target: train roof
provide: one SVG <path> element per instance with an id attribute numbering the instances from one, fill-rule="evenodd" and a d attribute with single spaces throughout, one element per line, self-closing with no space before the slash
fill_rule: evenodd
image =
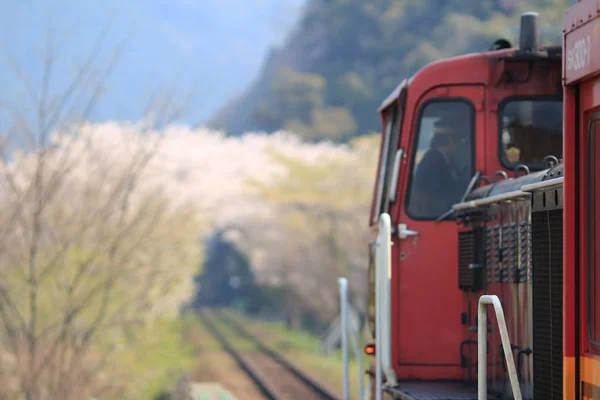
<path id="1" fill-rule="evenodd" d="M 378 109 L 379 113 L 391 105 L 394 101 L 398 99 L 402 91 L 412 87 L 423 90 L 440 85 L 463 84 L 487 84 L 491 78 L 490 71 L 490 62 L 510 62 L 544 60 L 560 61 L 562 57 L 562 47 L 558 45 L 541 47 L 537 52 L 524 52 L 517 48 L 508 48 L 483 52 L 466 54 L 438 60 L 425 65 L 409 78 L 402 81 L 384 100 Z"/>
<path id="2" fill-rule="evenodd" d="M 383 101 L 378 109 L 378 112 L 380 112 L 387 108 L 390 105 L 397 99 L 399 98 L 400 94 L 405 87 L 407 86 L 408 80 L 404 79 Z"/>

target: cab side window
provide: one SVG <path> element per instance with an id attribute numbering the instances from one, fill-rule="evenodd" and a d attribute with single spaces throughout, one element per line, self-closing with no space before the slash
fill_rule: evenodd
<path id="1" fill-rule="evenodd" d="M 388 133 L 388 148 L 385 161 L 385 171 L 382 183 L 382 191 L 380 207 L 380 213 L 388 212 L 388 193 L 391 182 L 393 163 L 396 150 L 398 146 L 399 133 L 398 130 L 398 124 L 400 117 L 396 104 L 390 112 L 391 116 L 388 125 L 389 129 Z"/>
<path id="2" fill-rule="evenodd" d="M 399 135 L 397 129 L 399 118 L 398 105 L 394 105 L 386 111 L 385 119 L 384 140 L 381 156 L 379 175 L 377 178 L 377 194 L 372 222 L 374 223 L 378 220 L 381 213 L 387 212 L 387 196 L 389 187 L 391 171 L 396 147 L 397 147 Z"/>
<path id="3" fill-rule="evenodd" d="M 473 155 L 474 119 L 475 113 L 473 105 L 464 99 L 440 99 L 428 101 L 421 108 L 417 125 L 416 145 L 413 150 L 410 185 L 407 195 L 406 212 L 412 219 L 427 220 L 433 220 L 450 210 L 452 206 L 460 201 L 472 177 L 474 164 Z"/>
<path id="4" fill-rule="evenodd" d="M 589 140 L 589 209 L 589 239 L 588 246 L 589 256 L 588 293 L 589 299 L 588 303 L 589 307 L 589 332 L 590 340 L 595 347 L 600 349 L 600 246 L 597 245 L 600 240 L 600 115 L 590 123 Z"/>
<path id="5" fill-rule="evenodd" d="M 509 99 L 501 104 L 499 111 L 500 124 L 501 160 L 503 165 L 510 168 L 522 163 L 533 169 L 545 169 L 544 157 L 551 155 L 562 159 L 562 133 L 563 113 L 561 100 L 550 100 L 543 98 L 534 98 L 532 99 Z"/>

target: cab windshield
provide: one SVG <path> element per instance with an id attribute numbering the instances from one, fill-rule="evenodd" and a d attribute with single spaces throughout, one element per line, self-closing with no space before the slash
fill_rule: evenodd
<path id="1" fill-rule="evenodd" d="M 499 109 L 500 137 L 500 155 L 502 163 L 505 167 L 513 168 L 520 164 L 526 164 L 530 169 L 539 170 L 546 168 L 544 157 L 553 156 L 558 159 L 562 159 L 562 132 L 563 112 L 561 99 L 535 98 L 517 98 L 505 100 Z"/>

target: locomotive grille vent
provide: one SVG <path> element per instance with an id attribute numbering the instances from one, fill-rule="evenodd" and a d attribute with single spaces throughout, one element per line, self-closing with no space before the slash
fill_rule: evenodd
<path id="1" fill-rule="evenodd" d="M 499 225 L 494 225 L 487 228 L 486 251 L 486 262 L 488 266 L 488 272 L 487 279 L 488 283 L 497 282 L 502 282 L 504 274 L 503 261 L 503 251 L 501 245 L 501 237 L 503 233 L 502 226 L 498 224 Z"/>
<path id="2" fill-rule="evenodd" d="M 501 265 L 501 282 L 507 283 L 510 282 L 518 282 L 517 271 L 517 260 L 518 252 L 517 248 L 518 244 L 518 237 L 517 224 L 513 222 L 514 223 L 506 223 L 502 225 L 502 259 L 503 261 Z"/>
<path id="3" fill-rule="evenodd" d="M 506 283 L 531 283 L 531 224 L 527 221 L 522 221 L 518 223 L 514 222 L 494 225 L 487 227 L 486 231 L 485 252 L 485 259 L 488 267 L 487 276 L 487 282 Z"/>
<path id="4" fill-rule="evenodd" d="M 501 229 L 501 225 L 494 225 L 493 228 L 494 239 L 493 240 L 493 247 L 494 271 L 494 282 L 502 282 L 502 262 L 501 239 L 502 233 Z"/>
<path id="5" fill-rule="evenodd" d="M 464 291 L 473 292 L 482 290 L 483 281 L 482 277 L 483 265 L 485 262 L 485 229 L 480 227 L 467 231 L 459 232 L 458 238 L 459 242 L 458 269 L 458 274 L 459 288 Z M 470 268 L 471 264 L 477 265 L 475 269 Z"/>
<path id="6" fill-rule="evenodd" d="M 563 234 L 562 217 L 563 213 L 562 209 L 555 209 L 548 211 L 532 212 L 532 228 L 531 232 L 532 250 L 533 308 L 534 400 L 558 400 L 563 398 L 562 388 L 563 384 L 562 376 L 563 372 L 562 337 L 562 288 L 563 284 L 562 243 Z"/>
<path id="7" fill-rule="evenodd" d="M 487 282 L 492 283 L 493 281 L 495 264 L 494 255 L 494 230 L 492 226 L 488 226 L 486 229 L 486 251 L 485 258 L 486 256 L 487 274 Z"/>
<path id="8" fill-rule="evenodd" d="M 522 221 L 519 225 L 519 264 L 517 276 L 519 283 L 531 283 L 532 278 L 531 273 L 531 225 L 528 221 Z"/>

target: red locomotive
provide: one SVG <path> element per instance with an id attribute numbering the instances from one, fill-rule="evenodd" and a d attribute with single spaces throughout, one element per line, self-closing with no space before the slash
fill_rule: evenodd
<path id="1" fill-rule="evenodd" d="M 373 398 L 434 399 L 522 398 L 527 399 L 600 399 L 600 257 L 595 250 L 600 227 L 595 208 L 600 192 L 600 152 L 600 96 L 600 0 L 582 0 L 565 13 L 563 46 L 539 47 L 538 14 L 526 13 L 521 18 L 520 47 L 512 48 L 502 39 L 492 51 L 447 59 L 426 66 L 399 86 L 382 104 L 380 111 L 384 128 L 370 220 L 375 239 L 370 246 L 369 285 L 369 314 L 371 329 L 376 341 L 376 362 L 369 371 Z M 495 298 L 497 311 L 479 324 L 478 315 Z"/>

